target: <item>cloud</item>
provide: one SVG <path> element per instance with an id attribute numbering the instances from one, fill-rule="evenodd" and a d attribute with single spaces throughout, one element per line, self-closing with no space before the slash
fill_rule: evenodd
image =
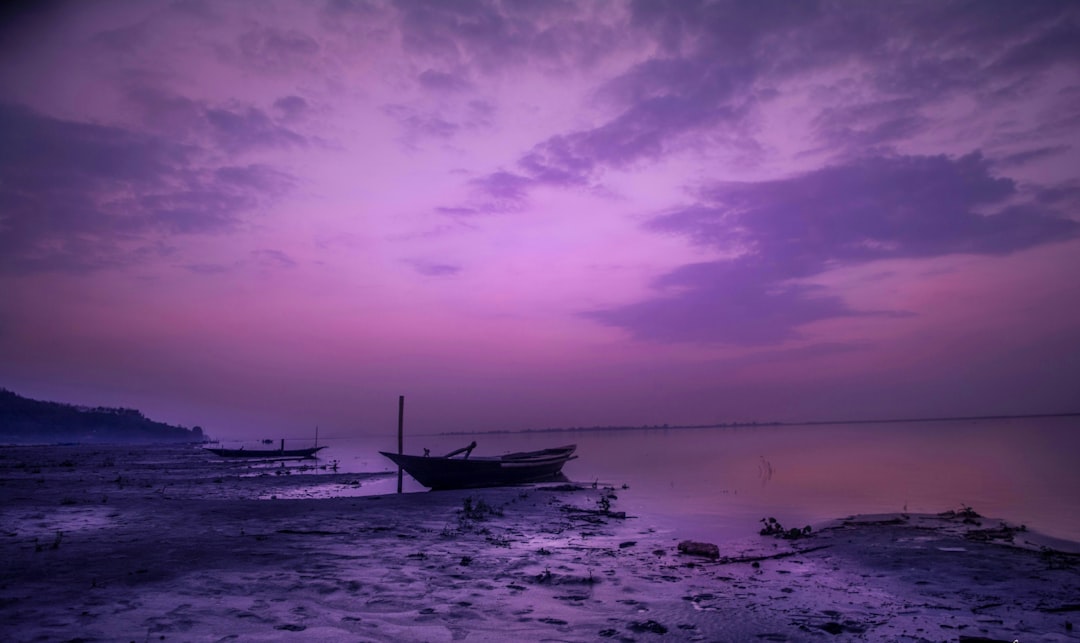
<path id="1" fill-rule="evenodd" d="M 1049 145 L 1031 149 L 1027 149 L 1004 156 L 993 160 L 994 165 L 998 167 L 1017 167 L 1026 165 L 1034 161 L 1040 160 L 1067 152 L 1073 148 L 1069 145 Z"/>
<path id="2" fill-rule="evenodd" d="M 1000 255 L 1080 236 L 1080 224 L 1039 203 L 1017 203 L 1018 192 L 1013 180 L 990 175 L 990 163 L 977 153 L 957 158 L 941 156 L 876 157 L 830 167 L 786 179 L 751 183 L 716 183 L 700 191 L 701 202 L 659 215 L 647 224 L 652 231 L 680 235 L 729 255 L 732 259 L 684 266 L 655 281 L 656 298 L 616 308 L 589 312 L 585 316 L 627 330 L 640 339 L 748 344 L 773 343 L 798 336 L 798 328 L 812 321 L 864 313 L 851 310 L 840 298 L 804 281 L 836 267 L 859 265 L 883 259 L 936 257 L 960 253 Z"/>
<path id="3" fill-rule="evenodd" d="M 424 276 L 441 277 L 446 277 L 455 275 L 461 272 L 461 267 L 457 265 L 433 262 L 421 260 L 409 260 L 408 263 L 419 273 Z"/>
<path id="4" fill-rule="evenodd" d="M 296 29 L 258 28 L 245 33 L 239 38 L 238 47 L 244 61 L 254 67 L 273 72 L 280 72 L 309 66 L 321 48 L 318 42 L 310 36 Z"/>
<path id="5" fill-rule="evenodd" d="M 479 213 L 477 209 L 469 207 L 465 207 L 461 206 L 457 207 L 447 206 L 440 206 L 435 208 L 438 213 L 451 216 L 470 216 Z"/>
<path id="6" fill-rule="evenodd" d="M 654 298 L 613 309 L 589 312 L 586 316 L 606 324 L 628 329 L 636 338 L 664 342 L 716 342 L 745 345 L 758 345 L 778 343 L 798 336 L 797 327 L 814 321 L 856 314 L 838 296 L 826 294 L 821 287 L 789 282 L 776 276 L 768 266 L 756 261 L 739 260 L 686 265 L 664 276 L 654 284 L 660 295 Z"/>
<path id="7" fill-rule="evenodd" d="M 310 107 L 308 103 L 304 98 L 294 95 L 290 95 L 277 99 L 274 103 L 274 107 L 280 111 L 285 119 L 294 120 L 299 118 L 306 114 Z"/>
<path id="8" fill-rule="evenodd" d="M 202 166 L 202 148 L 116 127 L 56 119 L 17 105 L 0 104 L 0 216 L 0 271 L 89 270 L 121 266 L 166 251 L 159 241 L 171 234 L 212 234 L 232 230 L 246 213 L 259 204 L 285 193 L 293 183 L 289 176 L 265 166 Z"/>
<path id="9" fill-rule="evenodd" d="M 245 191 L 262 193 L 274 196 L 281 196 L 293 186 L 294 182 L 291 176 L 266 165 L 260 164 L 251 164 L 244 166 L 223 166 L 212 171 L 218 184 L 224 186 L 231 186 Z"/>
<path id="10" fill-rule="evenodd" d="M 418 76 L 417 80 L 424 89 L 435 92 L 460 92 L 470 89 L 472 85 L 464 77 L 431 69 L 427 69 Z"/>
<path id="11" fill-rule="evenodd" d="M 470 182 L 483 196 L 494 200 L 494 204 L 502 204 L 507 207 L 516 208 L 526 196 L 527 188 L 533 184 L 534 180 L 522 175 L 504 171 L 497 171 L 475 179 Z"/>
<path id="12" fill-rule="evenodd" d="M 215 145 L 228 152 L 242 152 L 262 147 L 283 148 L 308 145 L 306 138 L 271 118 L 265 111 L 253 106 L 215 106 L 167 91 L 143 82 L 134 82 L 124 89 L 124 96 L 138 112 L 143 125 L 172 140 L 197 140 Z M 302 97 L 291 95 L 276 99 L 272 108 L 286 121 L 297 121 L 311 108 Z"/>
<path id="13" fill-rule="evenodd" d="M 219 275 L 227 273 L 232 269 L 230 266 L 220 264 L 202 263 L 186 264 L 184 268 L 190 272 L 201 275 Z"/>
<path id="14" fill-rule="evenodd" d="M 401 104 L 386 104 L 382 108 L 383 113 L 397 121 L 402 130 L 400 141 L 407 150 L 414 151 L 419 149 L 420 143 L 429 140 L 445 141 L 452 138 L 462 129 L 463 125 L 449 120 L 439 113 L 415 108 Z"/>
<path id="15" fill-rule="evenodd" d="M 125 96 L 139 113 L 144 126 L 174 138 L 182 138 L 208 128 L 206 106 L 197 101 L 141 83 L 135 83 L 126 88 Z"/>
<path id="16" fill-rule="evenodd" d="M 628 42 L 625 33 L 608 14 L 619 13 L 617 5 L 568 2 L 496 2 L 484 0 L 449 2 L 419 0 L 396 5 L 403 46 L 407 52 L 459 67 L 467 65 L 486 73 L 527 65 L 552 71 L 587 68 L 597 63 Z"/>
<path id="17" fill-rule="evenodd" d="M 262 249 L 251 252 L 258 264 L 266 268 L 278 268 L 291 269 L 297 267 L 297 262 L 284 252 L 280 250 L 272 249 Z"/>
<path id="18" fill-rule="evenodd" d="M 306 139 L 289 129 L 276 124 L 261 110 L 252 107 L 235 111 L 221 108 L 207 109 L 205 115 L 218 142 L 226 149 L 232 151 L 240 151 L 258 147 L 288 147 L 306 144 Z"/>

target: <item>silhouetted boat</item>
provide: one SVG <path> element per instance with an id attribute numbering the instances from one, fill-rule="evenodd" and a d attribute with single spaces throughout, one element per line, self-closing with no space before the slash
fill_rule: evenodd
<path id="1" fill-rule="evenodd" d="M 572 445 L 535 451 L 512 453 L 500 456 L 469 458 L 470 453 L 477 443 L 473 442 L 470 446 L 453 452 L 442 457 L 407 455 L 384 452 L 379 452 L 391 460 L 421 484 L 432 489 L 448 489 L 485 487 L 544 481 L 555 478 L 559 475 L 564 464 L 572 458 L 577 445 Z M 457 460 L 452 457 L 463 452 L 465 457 Z"/>
<path id="2" fill-rule="evenodd" d="M 238 449 L 214 448 L 204 447 L 204 449 L 221 457 L 235 458 L 312 458 L 320 450 L 326 448 L 325 446 L 320 446 L 311 448 L 295 449 L 246 449 L 242 448 Z"/>

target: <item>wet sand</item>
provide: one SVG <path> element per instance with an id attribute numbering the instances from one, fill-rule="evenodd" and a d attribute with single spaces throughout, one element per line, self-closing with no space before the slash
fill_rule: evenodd
<path id="1" fill-rule="evenodd" d="M 613 640 L 788 641 L 1080 641 L 1080 556 L 1061 551 L 1077 545 L 1050 541 L 993 520 L 966 514 L 852 517 L 816 529 L 809 537 L 791 540 L 756 535 L 752 524 L 744 541 L 717 544 L 719 559 L 679 553 L 680 535 L 644 516 L 624 516 L 618 505 L 635 490 L 561 484 L 371 497 L 347 497 L 374 479 L 358 474 L 313 473 L 294 464 L 266 469 L 218 460 L 190 447 L 0 447 L 0 631 L 8 641 L 62 640 L 579 641 Z"/>

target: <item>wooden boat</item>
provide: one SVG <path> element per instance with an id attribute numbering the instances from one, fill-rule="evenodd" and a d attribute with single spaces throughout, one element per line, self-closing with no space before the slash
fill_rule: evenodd
<path id="1" fill-rule="evenodd" d="M 379 452 L 391 460 L 421 484 L 432 489 L 452 489 L 497 486 L 543 481 L 554 478 L 559 475 L 564 464 L 573 458 L 576 445 L 572 445 L 535 451 L 513 453 L 492 457 L 469 457 L 476 442 L 468 446 L 441 457 L 407 455 L 384 452 Z M 464 452 L 465 456 L 459 460 L 452 457 Z"/>
<path id="2" fill-rule="evenodd" d="M 261 458 L 313 458 L 318 451 L 325 448 L 325 446 L 320 446 L 311 448 L 295 449 L 246 449 L 242 448 L 238 449 L 216 448 L 204 447 L 206 451 L 210 452 L 221 457 L 232 458 L 248 458 L 252 459 Z"/>

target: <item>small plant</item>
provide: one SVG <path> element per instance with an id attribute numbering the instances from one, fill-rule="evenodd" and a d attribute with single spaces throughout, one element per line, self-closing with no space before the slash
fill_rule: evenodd
<path id="1" fill-rule="evenodd" d="M 977 519 L 982 518 L 973 508 L 963 503 L 959 509 L 950 510 L 937 514 L 941 517 L 949 519 L 954 518 L 960 518 L 964 524 L 971 524 L 976 525 L 980 524 Z"/>
<path id="2" fill-rule="evenodd" d="M 808 525 L 800 529 L 798 528 L 785 529 L 775 518 L 770 517 L 761 519 L 763 526 L 759 532 L 760 535 L 767 536 L 772 536 L 789 540 L 792 540 L 809 536 L 813 529 Z"/>
<path id="3" fill-rule="evenodd" d="M 463 499 L 463 503 L 462 514 L 463 518 L 471 520 L 482 520 L 490 516 L 502 516 L 502 511 L 493 507 L 483 499 L 475 500 L 469 496 Z"/>
<path id="4" fill-rule="evenodd" d="M 957 517 L 968 518 L 980 518 L 981 516 L 971 507 L 966 505 L 962 505 L 960 510 L 956 512 Z"/>

